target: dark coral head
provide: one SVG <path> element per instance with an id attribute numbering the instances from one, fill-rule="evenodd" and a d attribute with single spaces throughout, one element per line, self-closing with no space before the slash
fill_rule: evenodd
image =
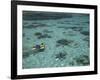
<path id="1" fill-rule="evenodd" d="M 61 52 L 59 52 L 59 53 L 55 55 L 55 58 L 60 60 L 64 60 L 66 57 L 67 53 Z"/>
<path id="2" fill-rule="evenodd" d="M 38 36 L 42 35 L 42 33 L 38 32 L 37 32 L 33 35 Z"/>
<path id="3" fill-rule="evenodd" d="M 61 39 L 56 41 L 58 42 L 56 43 L 63 45 L 67 45 L 71 43 L 73 41 L 65 39 Z"/>

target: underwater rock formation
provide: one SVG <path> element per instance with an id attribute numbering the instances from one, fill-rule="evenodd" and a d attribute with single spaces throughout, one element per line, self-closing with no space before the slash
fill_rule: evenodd
<path id="1" fill-rule="evenodd" d="M 64 34 L 66 36 L 76 36 L 76 30 L 75 32 L 72 28 L 71 30 L 72 27 L 68 28 L 70 27 L 67 27 L 63 28 L 67 30 L 61 33 Z"/>
<path id="2" fill-rule="evenodd" d="M 75 48 L 76 48 L 80 47 L 80 43 L 76 42 L 74 42 L 68 46 Z"/>
<path id="3" fill-rule="evenodd" d="M 55 58 L 58 60 L 64 60 L 66 57 L 67 53 L 65 52 L 59 52 L 59 53 L 55 55 Z"/>
<path id="4" fill-rule="evenodd" d="M 70 66 L 74 66 L 76 64 L 73 62 L 74 61 L 70 62 L 69 63 Z"/>
<path id="5" fill-rule="evenodd" d="M 28 52 L 24 52 L 23 54 L 23 58 L 27 58 L 30 54 Z"/>
<path id="6" fill-rule="evenodd" d="M 67 32 L 62 32 L 64 34 Z"/>
<path id="7" fill-rule="evenodd" d="M 42 35 L 42 33 L 41 32 L 37 32 L 33 35 L 38 36 Z"/>
<path id="8" fill-rule="evenodd" d="M 50 31 L 46 29 L 42 31 L 45 33 L 52 33 L 54 31 Z"/>
<path id="9" fill-rule="evenodd" d="M 21 35 L 24 37 L 27 35 L 24 33 Z"/>
<path id="10" fill-rule="evenodd" d="M 28 37 L 25 39 L 30 40 L 30 38 Z"/>
<path id="11" fill-rule="evenodd" d="M 71 29 L 71 27 L 61 26 L 56 27 L 58 28 L 67 29 Z"/>
<path id="12" fill-rule="evenodd" d="M 87 42 L 87 45 L 89 48 L 90 44 L 89 42 L 90 40 L 89 36 L 86 36 L 83 40 Z"/>
<path id="13" fill-rule="evenodd" d="M 71 28 L 75 31 L 81 31 L 82 29 L 82 27 L 73 27 Z"/>
<path id="14" fill-rule="evenodd" d="M 38 39 L 49 38 L 53 38 L 49 35 L 47 34 L 43 34 L 39 36 L 38 35 Z"/>
<path id="15" fill-rule="evenodd" d="M 89 34 L 89 31 L 81 31 L 80 33 L 86 36 L 90 35 Z"/>
<path id="16" fill-rule="evenodd" d="M 89 36 L 87 36 L 82 40 L 89 42 Z"/>
<path id="17" fill-rule="evenodd" d="M 89 57 L 90 56 L 85 55 L 81 55 L 77 58 L 75 58 L 76 62 L 78 65 L 82 65 L 85 66 L 90 64 Z"/>
<path id="18" fill-rule="evenodd" d="M 26 58 L 30 56 L 31 54 L 32 56 L 32 51 L 30 51 L 26 50 L 28 51 L 24 51 L 22 56 L 24 57 L 22 58 Z"/>
<path id="19" fill-rule="evenodd" d="M 41 33 L 42 32 L 37 32 L 33 35 L 37 36 L 38 39 L 47 38 L 52 38 L 50 35 Z"/>
<path id="20" fill-rule="evenodd" d="M 69 33 L 68 31 L 67 35 L 70 36 L 75 36 L 77 35 L 73 32 L 71 32 Z M 66 34 L 65 35 L 66 37 Z"/>
<path id="21" fill-rule="evenodd" d="M 62 39 L 55 41 L 59 44 L 65 46 L 63 45 L 68 45 L 73 42 L 72 40 Z"/>

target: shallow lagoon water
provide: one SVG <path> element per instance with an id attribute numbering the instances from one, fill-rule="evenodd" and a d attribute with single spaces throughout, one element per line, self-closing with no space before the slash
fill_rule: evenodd
<path id="1" fill-rule="evenodd" d="M 23 51 L 22 56 L 23 54 L 22 63 L 23 63 L 22 65 L 23 69 L 36 68 L 40 68 L 57 67 L 67 67 L 72 66 L 70 67 L 81 66 L 85 66 L 89 65 L 90 61 L 89 50 L 89 14 L 69 13 L 61 13 L 47 12 L 23 11 L 23 38 L 22 43 Z M 46 46 L 44 51 L 38 52 L 34 52 L 32 49 L 33 45 L 41 44 L 42 43 L 46 44 L 44 45 Z"/>

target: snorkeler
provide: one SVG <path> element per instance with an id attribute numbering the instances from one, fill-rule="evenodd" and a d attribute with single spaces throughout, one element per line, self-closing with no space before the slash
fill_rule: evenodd
<path id="1" fill-rule="evenodd" d="M 32 47 L 32 50 L 44 50 L 45 48 L 45 44 L 43 43 L 39 44 L 41 45 L 36 45 Z"/>
<path id="2" fill-rule="evenodd" d="M 45 44 L 43 43 L 40 44 L 40 49 L 45 49 Z"/>
<path id="3" fill-rule="evenodd" d="M 32 50 L 40 49 L 40 45 L 36 45 L 32 47 Z"/>

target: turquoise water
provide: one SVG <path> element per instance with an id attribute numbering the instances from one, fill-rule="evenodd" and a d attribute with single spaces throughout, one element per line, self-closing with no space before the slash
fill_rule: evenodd
<path id="1" fill-rule="evenodd" d="M 90 46 L 89 41 L 89 14 L 70 13 L 63 13 L 47 12 L 23 11 L 23 29 L 22 33 L 23 37 L 22 43 L 23 51 L 22 56 L 23 54 L 22 63 L 23 63 L 22 65 L 23 69 L 36 68 L 40 68 L 57 67 L 65 67 L 69 66 L 73 67 L 78 66 L 86 66 L 90 64 L 89 51 Z M 42 51 L 36 51 L 32 50 L 32 47 L 36 45 L 41 45 L 39 44 L 44 43 L 45 45 L 45 49 Z"/>

